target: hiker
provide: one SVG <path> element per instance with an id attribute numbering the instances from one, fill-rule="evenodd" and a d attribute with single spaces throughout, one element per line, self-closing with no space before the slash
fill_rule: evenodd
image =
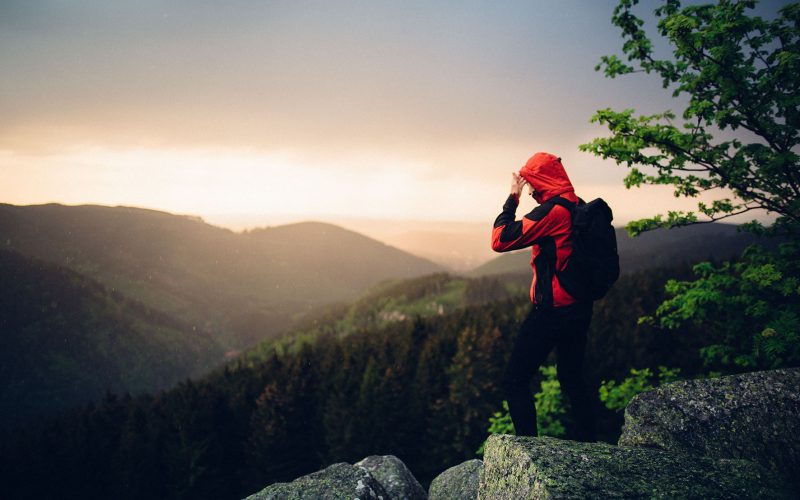
<path id="1" fill-rule="evenodd" d="M 555 273 L 563 270 L 572 252 L 572 222 L 569 204 L 553 198 L 558 197 L 576 205 L 580 202 L 559 157 L 548 153 L 540 152 L 533 155 L 518 173 L 512 173 L 511 192 L 494 224 L 492 235 L 492 249 L 498 253 L 532 246 L 533 279 L 530 294 L 532 308 L 520 328 L 503 379 L 503 388 L 517 435 L 538 436 L 535 404 L 530 388 L 530 381 L 554 347 L 557 357 L 557 375 L 562 389 L 570 401 L 576 426 L 576 439 L 583 441 L 595 441 L 594 406 L 598 404 L 596 395 L 587 389 L 582 377 L 582 369 L 588 330 L 592 314 L 592 300 L 577 300 L 566 292 Z M 539 205 L 519 220 L 514 220 L 522 190 L 526 184 L 529 189 L 529 193 Z"/>

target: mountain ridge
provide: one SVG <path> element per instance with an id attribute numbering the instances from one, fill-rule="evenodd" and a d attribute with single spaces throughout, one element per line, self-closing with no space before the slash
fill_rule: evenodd
<path id="1" fill-rule="evenodd" d="M 209 224 L 199 217 L 129 206 L 51 204 L 23 206 L 0 203 L 0 247 L 70 268 L 148 305 L 215 332 L 226 347 L 239 349 L 282 331 L 298 316 L 319 305 L 353 299 L 369 287 L 383 280 L 418 276 L 443 270 L 440 266 L 349 230 L 331 224 L 312 222 L 261 228 L 239 233 Z"/>

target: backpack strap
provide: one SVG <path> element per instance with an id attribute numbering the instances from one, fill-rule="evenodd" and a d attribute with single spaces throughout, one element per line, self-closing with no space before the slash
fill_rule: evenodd
<path id="1" fill-rule="evenodd" d="M 551 202 L 557 205 L 559 205 L 569 210 L 570 214 L 573 215 L 576 208 L 578 204 L 567 200 L 559 196 L 552 197 L 546 202 Z"/>

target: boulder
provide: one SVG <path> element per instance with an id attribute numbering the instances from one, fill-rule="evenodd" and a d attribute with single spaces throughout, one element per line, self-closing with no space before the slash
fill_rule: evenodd
<path id="1" fill-rule="evenodd" d="M 384 456 L 369 456 L 354 465 L 367 471 L 383 488 L 391 500 L 425 500 L 427 496 L 424 489 L 401 460 L 391 455 Z"/>
<path id="2" fill-rule="evenodd" d="M 336 463 L 324 469 L 296 479 L 289 483 L 275 483 L 248 497 L 247 500 L 308 500 L 317 499 L 332 500 L 336 499 L 385 500 L 390 498 L 384 488 L 364 468 L 345 463 Z"/>
<path id="3" fill-rule="evenodd" d="M 591 498 L 791 498 L 791 493 L 779 486 L 780 482 L 773 473 L 757 463 L 744 460 L 720 459 L 648 448 L 620 447 L 603 443 L 584 443 L 545 437 L 522 437 L 507 435 L 494 435 L 489 438 L 485 449 L 484 468 L 479 488 L 479 499 Z"/>
<path id="4" fill-rule="evenodd" d="M 478 495 L 478 488 L 480 480 L 480 476 L 484 466 L 481 460 L 474 459 L 462 463 L 446 470 L 436 477 L 432 482 L 429 489 L 428 496 L 429 500 L 465 500 L 476 499 Z"/>
<path id="5" fill-rule="evenodd" d="M 625 410 L 625 422 L 618 445 L 627 446 L 652 447 L 670 451 L 685 452 L 716 458 L 748 459 L 758 462 L 781 475 L 796 491 L 800 491 L 800 477 L 796 474 L 800 467 L 800 368 L 749 373 L 712 379 L 690 380 L 672 383 L 634 397 Z"/>

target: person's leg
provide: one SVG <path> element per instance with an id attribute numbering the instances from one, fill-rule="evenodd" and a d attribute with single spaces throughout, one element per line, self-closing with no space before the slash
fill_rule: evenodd
<path id="1" fill-rule="evenodd" d="M 587 387 L 583 378 L 583 362 L 588 330 L 592 314 L 591 304 L 579 306 L 561 318 L 562 330 L 557 339 L 557 375 L 564 394 L 569 398 L 576 426 L 576 439 L 580 441 L 596 441 L 595 407 L 598 403 L 598 398 Z"/>
<path id="2" fill-rule="evenodd" d="M 532 436 L 538 436 L 536 417 L 535 403 L 530 387 L 531 379 L 552 349 L 555 343 L 551 317 L 548 312 L 532 310 L 520 328 L 503 379 L 503 388 L 517 435 Z"/>

